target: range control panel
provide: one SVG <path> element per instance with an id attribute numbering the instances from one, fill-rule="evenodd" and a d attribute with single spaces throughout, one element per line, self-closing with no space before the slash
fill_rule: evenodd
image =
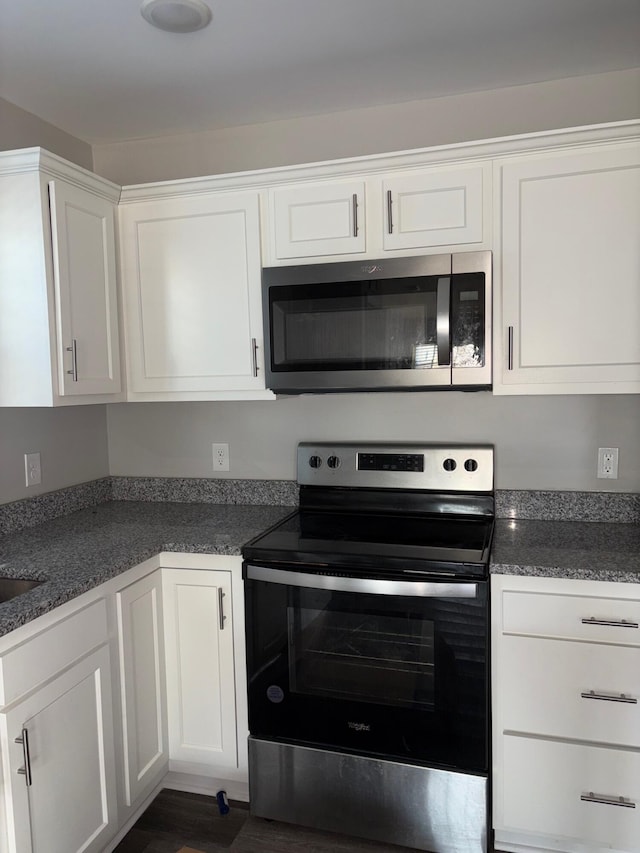
<path id="1" fill-rule="evenodd" d="M 305 485 L 374 488 L 418 489 L 422 490 L 492 492 L 494 484 L 494 447 L 489 445 L 455 445 L 433 444 L 418 445 L 362 444 L 350 443 L 336 444 L 303 442 L 298 445 L 297 472 L 298 484 Z"/>

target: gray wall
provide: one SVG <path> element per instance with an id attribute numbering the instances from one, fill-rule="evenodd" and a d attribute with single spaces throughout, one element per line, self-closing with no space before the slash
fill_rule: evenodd
<path id="1" fill-rule="evenodd" d="M 89 170 L 93 169 L 93 158 L 91 146 L 64 131 L 11 103 L 0 97 L 0 150 L 4 151 L 23 148 L 41 147 Z"/>
<path id="2" fill-rule="evenodd" d="M 108 475 L 108 465 L 105 405 L 58 409 L 12 409 L 0 408 L 0 504 Z M 92 158 L 90 146 L 0 98 L 0 150 L 37 146 L 45 148 L 86 168 L 92 168 Z M 26 488 L 23 455 L 28 452 L 41 452 L 43 483 L 39 486 Z"/>
<path id="3" fill-rule="evenodd" d="M 483 139 L 515 134 L 623 120 L 640 117 L 640 69 L 636 69 L 440 98 L 220 130 L 94 146 L 94 166 L 98 173 L 118 183 L 127 184 L 295 164 Z"/>
<path id="4" fill-rule="evenodd" d="M 495 397 L 490 392 L 409 392 L 281 397 L 274 401 L 208 403 L 120 404 L 108 406 L 108 422 L 110 471 L 116 475 L 212 477 L 211 442 L 229 442 L 231 471 L 223 477 L 272 478 L 295 478 L 295 448 L 299 440 L 370 440 L 487 442 L 495 445 L 498 488 L 554 489 L 640 492 L 640 395 L 590 396 Z M 620 475 L 618 480 L 596 480 L 597 447 L 612 446 L 620 448 Z"/>

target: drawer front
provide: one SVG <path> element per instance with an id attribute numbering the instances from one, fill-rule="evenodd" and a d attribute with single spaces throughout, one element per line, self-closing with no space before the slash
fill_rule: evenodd
<path id="1" fill-rule="evenodd" d="M 508 781 L 496 795 L 496 828 L 567 837 L 626 851 L 640 850 L 640 754 L 636 752 L 555 742 L 507 735 L 504 739 L 504 779 Z M 607 801 L 620 802 L 621 796 L 625 805 L 611 804 Z"/>
<path id="2" fill-rule="evenodd" d="M 502 631 L 506 633 L 554 637 L 640 646 L 640 601 L 624 599 L 525 592 L 505 590 L 502 595 L 501 609 Z"/>
<path id="3" fill-rule="evenodd" d="M 21 643 L 0 658 L 0 705 L 8 704 L 36 686 L 64 669 L 74 661 L 108 639 L 106 600 L 100 599 Z"/>
<path id="4" fill-rule="evenodd" d="M 500 681 L 503 729 L 528 733 L 640 747 L 640 649 L 526 637 L 503 636 L 500 643 Z"/>

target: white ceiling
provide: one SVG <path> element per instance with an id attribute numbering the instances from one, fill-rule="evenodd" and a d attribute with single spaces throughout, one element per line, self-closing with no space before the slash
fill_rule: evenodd
<path id="1" fill-rule="evenodd" d="M 139 14 L 140 0 L 0 0 L 0 96 L 86 141 L 94 143 L 232 126 L 503 87 L 640 66 L 640 0 L 314 0 L 207 0 L 214 14 L 210 27 L 189 35 L 168 34 L 150 27 Z"/>

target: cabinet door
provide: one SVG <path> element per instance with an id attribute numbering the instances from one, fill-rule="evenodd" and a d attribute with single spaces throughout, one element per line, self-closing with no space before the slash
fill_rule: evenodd
<path id="1" fill-rule="evenodd" d="M 163 587 L 165 607 L 165 629 L 170 759 L 212 768 L 237 767 L 238 760 L 231 586 L 231 573 L 226 571 L 163 569 Z"/>
<path id="2" fill-rule="evenodd" d="M 209 392 L 265 389 L 262 355 L 262 327 L 260 285 L 261 272 L 258 194 L 221 194 L 134 203 L 121 208 L 123 273 L 130 392 L 192 392 L 191 400 Z"/>
<path id="3" fill-rule="evenodd" d="M 364 181 L 351 182 L 330 182 L 277 189 L 271 191 L 271 206 L 273 221 L 274 256 L 278 260 L 320 256 L 363 253 L 366 247 L 365 232 L 365 198 Z"/>
<path id="4" fill-rule="evenodd" d="M 502 338 L 495 350 L 497 366 L 493 389 L 499 393 L 579 393 L 640 391 L 640 148 L 639 143 L 629 143 L 502 162 L 499 171 L 502 200 L 501 223 L 501 263 L 497 279 L 502 288 L 502 321 L 498 325 Z"/>
<path id="5" fill-rule="evenodd" d="M 162 775 L 168 763 L 168 742 L 166 718 L 166 699 L 161 574 L 159 570 L 117 593 L 117 601 L 120 665 L 120 681 L 122 702 L 125 781 L 125 801 L 130 807 Z"/>
<path id="6" fill-rule="evenodd" d="M 8 745 L 6 804 L 9 837 L 15 840 L 15 853 L 99 853 L 117 828 L 109 650 L 103 646 L 35 692 L 2 716 L 2 725 Z M 16 739 L 24 740 L 26 731 L 31 777 L 20 775 L 26 765 L 23 747 Z"/>
<path id="7" fill-rule="evenodd" d="M 401 176 L 392 176 L 383 180 L 384 215 L 385 227 L 383 245 L 385 250 L 406 249 L 481 243 L 483 239 L 483 186 L 484 166 L 450 170 L 444 170 Z"/>
<path id="8" fill-rule="evenodd" d="M 119 392 L 121 387 L 116 280 L 114 209 L 110 202 L 81 188 L 54 180 L 49 185 L 54 270 L 58 379 L 58 391 L 61 396 Z"/>

